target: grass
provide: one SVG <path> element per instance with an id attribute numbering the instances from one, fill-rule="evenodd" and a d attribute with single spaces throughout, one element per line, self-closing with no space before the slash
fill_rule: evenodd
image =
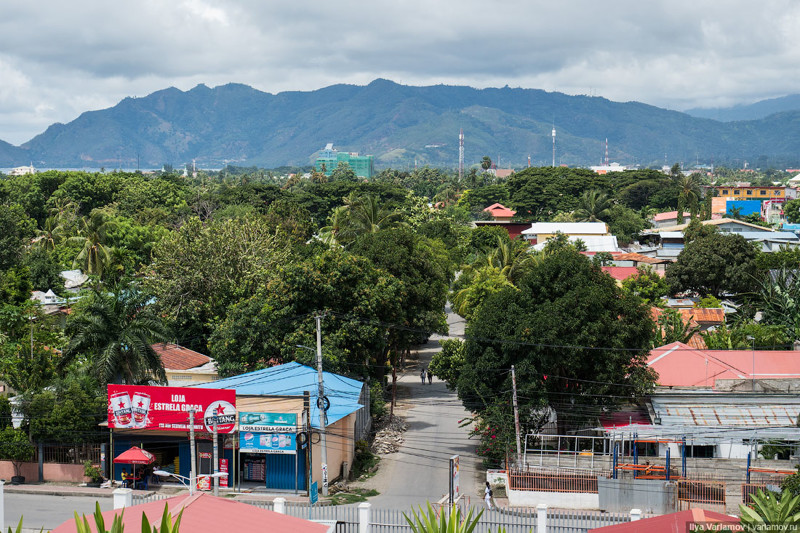
<path id="1" fill-rule="evenodd" d="M 376 496 L 380 493 L 374 489 L 353 489 L 352 491 L 336 493 L 330 499 L 331 505 L 343 505 L 367 501 L 368 497 Z"/>

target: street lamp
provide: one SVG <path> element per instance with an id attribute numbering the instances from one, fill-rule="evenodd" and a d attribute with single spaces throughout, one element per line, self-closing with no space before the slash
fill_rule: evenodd
<path id="1" fill-rule="evenodd" d="M 154 470 L 152 474 L 162 477 L 173 477 L 189 488 L 190 495 L 194 493 L 195 487 L 190 478 L 177 474 L 163 470 Z M 212 478 L 217 478 L 228 477 L 228 473 L 220 472 L 212 474 L 206 476 Z"/>
<path id="2" fill-rule="evenodd" d="M 751 391 L 755 393 L 755 340 L 754 336 L 749 335 L 745 338 L 752 342 L 752 364 L 751 385 Z"/>

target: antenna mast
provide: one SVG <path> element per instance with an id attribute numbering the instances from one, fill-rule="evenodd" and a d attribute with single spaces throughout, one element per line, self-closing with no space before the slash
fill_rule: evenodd
<path id="1" fill-rule="evenodd" d="M 555 146 L 556 140 L 555 142 L 556 136 L 556 130 L 553 124 L 552 133 L 552 166 L 554 169 L 555 165 L 555 156 L 556 144 Z"/>
<path id="2" fill-rule="evenodd" d="M 605 142 L 605 165 L 606 167 L 609 165 L 608 146 L 608 141 L 606 137 Z"/>
<path id="3" fill-rule="evenodd" d="M 459 181 L 463 180 L 464 162 L 464 140 L 463 127 L 459 134 L 459 165 L 458 169 L 459 173 Z"/>

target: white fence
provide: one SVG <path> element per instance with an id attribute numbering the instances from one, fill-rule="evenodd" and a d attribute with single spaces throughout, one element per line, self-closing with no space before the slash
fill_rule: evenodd
<path id="1" fill-rule="evenodd" d="M 505 508 L 488 510 L 475 506 L 474 515 L 482 511 L 476 533 L 496 532 L 501 526 L 508 533 L 584 533 L 595 528 L 626 522 L 640 518 L 641 512 L 633 510 L 629 513 L 607 513 L 591 511 L 550 510 L 544 505 L 540 505 L 536 508 Z M 245 503 L 266 509 L 305 519 L 336 522 L 335 532 L 340 533 L 412 533 L 405 518 L 406 514 L 411 516 L 411 511 L 405 512 L 400 510 L 374 508 L 368 503 L 341 506 L 317 505 L 309 507 L 307 503 L 286 502 L 284 498 L 277 498 L 273 501 L 261 500 L 241 500 Z M 164 496 L 154 495 L 146 497 L 133 497 L 133 504 L 164 499 Z M 442 507 L 436 507 L 438 513 Z"/>

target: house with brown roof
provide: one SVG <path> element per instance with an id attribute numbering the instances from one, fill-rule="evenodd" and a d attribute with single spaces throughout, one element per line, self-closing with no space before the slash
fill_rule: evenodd
<path id="1" fill-rule="evenodd" d="M 174 343 L 158 343 L 151 346 L 160 357 L 166 373 L 169 386 L 185 386 L 214 381 L 219 378 L 215 361 L 211 358 L 205 355 Z"/>

